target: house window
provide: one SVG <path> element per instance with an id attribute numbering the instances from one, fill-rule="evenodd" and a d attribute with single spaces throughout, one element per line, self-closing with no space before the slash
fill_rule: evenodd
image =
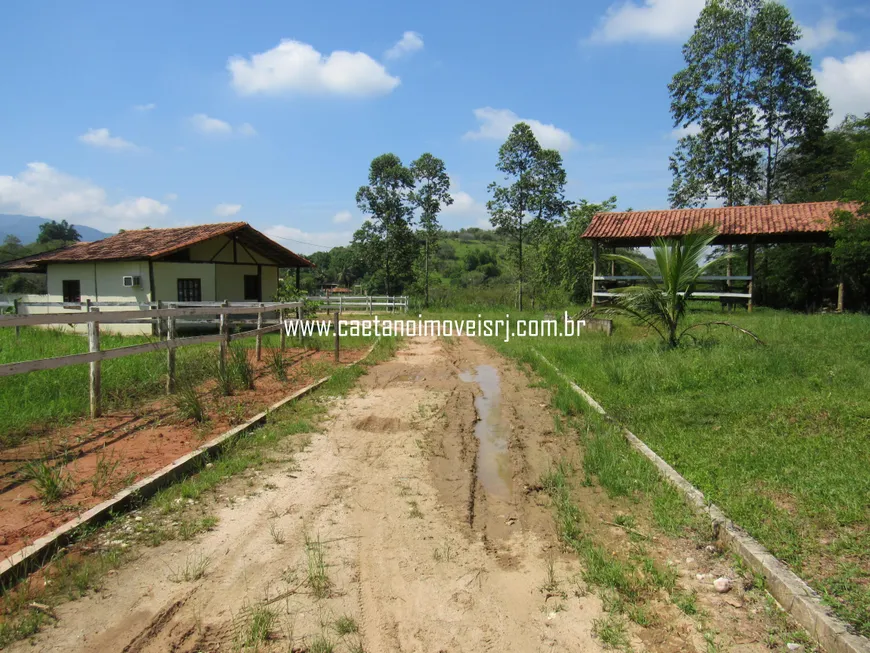
<path id="1" fill-rule="evenodd" d="M 259 279 L 258 275 L 244 275 L 244 299 L 247 301 L 260 301 L 259 292 Z"/>
<path id="2" fill-rule="evenodd" d="M 63 304 L 80 304 L 81 300 L 80 280 L 62 280 L 62 286 Z"/>
<path id="3" fill-rule="evenodd" d="M 201 279 L 177 279 L 178 301 L 180 302 L 201 302 Z"/>

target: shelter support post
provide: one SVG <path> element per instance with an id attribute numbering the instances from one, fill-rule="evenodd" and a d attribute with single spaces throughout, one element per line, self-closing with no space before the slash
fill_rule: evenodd
<path id="1" fill-rule="evenodd" d="M 729 293 L 733 292 L 733 286 L 731 278 L 733 274 L 733 262 L 732 258 L 730 258 L 733 254 L 733 245 L 729 244 L 727 248 L 728 255 L 726 272 L 727 282 L 727 290 Z M 729 302 L 728 305 L 728 311 L 733 313 L 733 303 Z"/>
<path id="2" fill-rule="evenodd" d="M 599 255 L 599 244 L 597 240 L 593 240 L 592 246 L 593 254 L 592 279 L 591 289 L 591 307 L 596 307 L 596 299 L 595 295 L 596 289 L 596 283 L 595 279 L 598 273 Z"/>
<path id="3" fill-rule="evenodd" d="M 753 293 L 754 289 L 755 257 L 755 242 L 748 244 L 748 250 L 747 263 L 749 280 L 748 281 L 748 288 L 747 292 L 749 296 L 747 304 L 747 311 L 752 313 L 754 300 Z"/>
<path id="4" fill-rule="evenodd" d="M 844 304 L 845 284 L 843 279 L 841 275 L 838 282 L 837 308 L 837 312 L 842 312 L 844 309 Z"/>

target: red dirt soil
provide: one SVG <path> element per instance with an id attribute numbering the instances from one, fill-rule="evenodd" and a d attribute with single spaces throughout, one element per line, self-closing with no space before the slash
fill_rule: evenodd
<path id="1" fill-rule="evenodd" d="M 109 497 L 124 487 L 158 470 L 276 402 L 324 375 L 322 366 L 313 364 L 333 362 L 333 352 L 286 349 L 287 381 L 279 382 L 267 368 L 268 350 L 264 349 L 261 362 L 255 362 L 256 377 L 254 390 L 236 391 L 230 397 L 216 396 L 213 380 L 199 387 L 208 418 L 202 425 L 179 418 L 171 401 L 165 397 L 145 405 L 133 412 L 113 413 L 94 420 L 83 419 L 71 425 L 55 429 L 33 441 L 0 453 L 0 557 L 7 557 Z M 69 490 L 58 503 L 48 506 L 43 504 L 35 487 L 22 470 L 27 461 L 47 459 L 51 465 L 63 464 L 71 482 Z M 341 364 L 348 364 L 359 360 L 366 353 L 362 348 L 341 351 Z M 95 488 L 98 478 L 106 482 Z M 98 465 L 104 472 L 97 475 Z"/>

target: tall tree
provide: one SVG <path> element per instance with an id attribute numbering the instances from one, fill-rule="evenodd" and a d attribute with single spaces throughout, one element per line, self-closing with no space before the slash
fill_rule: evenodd
<path id="1" fill-rule="evenodd" d="M 676 207 L 700 206 L 715 197 L 730 206 L 773 200 L 780 154 L 790 144 L 826 119 L 829 111 L 825 98 L 816 90 L 809 58 L 792 47 L 801 35 L 787 9 L 773 0 L 708 0 L 696 23 L 695 30 L 682 49 L 687 67 L 675 74 L 669 86 L 674 124 L 693 131 L 680 139 L 669 164 L 674 177 L 670 193 L 671 204 Z"/>
<path id="2" fill-rule="evenodd" d="M 39 232 L 36 243 L 48 243 L 52 241 L 77 242 L 81 240 L 81 236 L 76 229 L 65 220 L 59 222 L 52 220 L 40 225 Z"/>
<path id="3" fill-rule="evenodd" d="M 819 135 L 809 134 L 787 149 L 783 155 L 780 167 L 780 182 L 777 188 L 777 200 L 786 203 L 828 201 L 840 199 L 853 182 L 855 175 L 853 164 L 857 153 L 863 149 L 870 150 L 870 112 L 861 119 L 850 115 L 839 125 Z"/>
<path id="4" fill-rule="evenodd" d="M 492 225 L 508 235 L 511 240 L 511 251 L 514 256 L 518 273 L 518 309 L 523 310 L 524 263 L 523 258 L 524 247 L 563 214 L 568 205 L 564 198 L 565 175 L 561 157 L 557 151 L 542 149 L 528 124 L 518 122 L 513 128 L 508 138 L 500 148 L 497 168 L 509 183 L 503 186 L 494 181 L 488 188 L 492 195 L 487 205 Z"/>
<path id="5" fill-rule="evenodd" d="M 414 177 L 410 169 L 403 165 L 399 157 L 391 153 L 378 156 L 370 164 L 368 184 L 359 188 L 356 199 L 359 210 L 370 217 L 354 235 L 354 242 L 360 251 L 370 262 L 379 266 L 382 273 L 387 294 L 392 294 L 401 288 L 411 274 L 417 246 L 411 226 L 412 212 L 408 197 L 414 187 Z"/>
<path id="6" fill-rule="evenodd" d="M 800 31 L 785 5 L 768 1 L 761 5 L 751 24 L 749 37 L 753 64 L 752 99 L 758 115 L 761 128 L 759 143 L 763 159 L 763 200 L 766 205 L 775 200 L 775 187 L 778 181 L 781 154 L 791 145 L 802 140 L 812 141 L 821 137 L 830 115 L 828 100 L 816 89 L 810 57 L 804 53 L 795 51 L 794 46 L 800 36 Z"/>
<path id="7" fill-rule="evenodd" d="M 429 307 L 429 275 L 430 251 L 436 245 L 441 228 L 437 218 L 443 206 L 453 205 L 453 199 L 449 192 L 450 181 L 443 161 L 429 153 L 425 153 L 411 164 L 411 171 L 417 187 L 411 194 L 411 201 L 420 211 L 420 227 L 425 240 L 424 263 L 425 287 L 425 307 Z"/>

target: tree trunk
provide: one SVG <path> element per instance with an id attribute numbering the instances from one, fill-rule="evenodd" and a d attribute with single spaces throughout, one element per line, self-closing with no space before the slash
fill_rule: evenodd
<path id="1" fill-rule="evenodd" d="M 520 217 L 519 240 L 519 311 L 523 311 L 523 237 L 523 232 L 522 217 Z"/>
<path id="2" fill-rule="evenodd" d="M 425 252 L 425 302 L 424 304 L 425 308 L 429 308 L 429 249 L 430 239 L 428 233 L 426 237 Z"/>

